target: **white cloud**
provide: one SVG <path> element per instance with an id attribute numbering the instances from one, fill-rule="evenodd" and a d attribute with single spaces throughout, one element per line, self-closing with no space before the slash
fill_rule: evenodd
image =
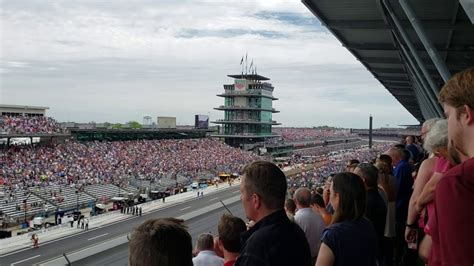
<path id="1" fill-rule="evenodd" d="M 274 104 L 282 112 L 274 117 L 285 125 L 311 126 L 323 123 L 351 126 L 366 126 L 367 113 L 378 114 L 388 121 L 381 121 L 379 125 L 416 123 L 414 119 L 364 68 L 331 34 L 321 27 L 315 18 L 300 1 L 146 1 L 62 1 L 48 2 L 31 0 L 5 2 L 1 11 L 0 82 L 3 103 L 44 105 L 52 107 L 49 112 L 60 120 L 97 121 L 119 121 L 140 120 L 142 113 L 176 115 L 182 123 L 192 123 L 194 114 L 210 112 L 212 117 L 221 117 L 221 113 L 211 108 L 223 104 L 223 99 L 214 96 L 222 91 L 222 84 L 232 82 L 226 75 L 240 72 L 239 60 L 246 51 L 257 66 L 259 73 L 270 77 L 275 87 L 275 95 L 281 99 Z M 369 95 L 381 101 L 368 103 Z"/>

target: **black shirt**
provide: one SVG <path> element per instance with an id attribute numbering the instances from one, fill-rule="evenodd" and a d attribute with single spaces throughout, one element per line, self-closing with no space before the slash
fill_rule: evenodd
<path id="1" fill-rule="evenodd" d="M 377 238 L 377 246 L 378 248 L 377 252 L 379 259 L 382 255 L 382 247 L 384 236 L 387 208 L 384 201 L 380 195 L 377 189 L 373 188 L 367 189 L 367 197 L 365 215 L 371 222 L 375 230 Z"/>
<path id="2" fill-rule="evenodd" d="M 279 210 L 265 217 L 257 223 L 249 230 L 245 232 L 241 235 L 241 239 L 243 246 L 237 259 L 234 266 L 249 265 L 257 265 L 286 266 L 290 265 L 295 266 L 307 266 L 311 265 L 311 258 L 309 246 L 304 233 L 298 225 L 290 222 L 284 210 Z"/>

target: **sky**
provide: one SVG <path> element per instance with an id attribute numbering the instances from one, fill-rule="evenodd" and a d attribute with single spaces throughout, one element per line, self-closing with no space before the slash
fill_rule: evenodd
<path id="1" fill-rule="evenodd" d="M 215 95 L 224 92 L 223 85 L 234 83 L 228 74 L 239 74 L 241 70 L 240 62 L 243 55 L 248 54 L 248 64 L 253 60 L 259 74 L 269 78 L 275 88 L 274 96 L 280 99 L 274 102 L 274 108 L 280 111 L 272 117 L 286 127 L 308 127 L 325 125 L 350 128 L 367 128 L 369 115 L 373 115 L 375 128 L 417 123 L 416 119 L 359 63 L 299 0 L 203 0 L 199 1 L 183 0 L 79 0 L 52 1 L 36 0 L 0 0 L 0 103 L 51 107 L 46 113 L 59 121 L 123 123 L 129 121 L 142 121 L 144 115 L 177 117 L 177 125 L 192 125 L 196 114 L 210 114 L 210 121 L 223 118 L 223 112 L 212 109 L 224 104 L 224 99 Z"/>

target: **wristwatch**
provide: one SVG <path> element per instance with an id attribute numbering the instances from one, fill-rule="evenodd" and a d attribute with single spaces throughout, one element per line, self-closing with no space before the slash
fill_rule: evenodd
<path id="1" fill-rule="evenodd" d="M 406 223 L 406 227 L 414 229 L 417 229 L 418 227 L 417 223 L 415 222 L 412 224 L 410 224 Z"/>

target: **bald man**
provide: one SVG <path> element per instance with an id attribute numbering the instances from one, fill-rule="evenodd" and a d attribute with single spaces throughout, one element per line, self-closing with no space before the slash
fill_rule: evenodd
<path id="1" fill-rule="evenodd" d="M 305 187 L 303 187 L 296 190 L 293 197 L 297 210 L 294 217 L 295 223 L 299 225 L 304 232 L 310 248 L 312 260 L 312 265 L 315 265 L 320 246 L 322 233 L 325 228 L 325 224 L 323 220 L 321 215 L 317 214 L 310 208 L 311 200 L 311 193 L 309 189 Z"/>

